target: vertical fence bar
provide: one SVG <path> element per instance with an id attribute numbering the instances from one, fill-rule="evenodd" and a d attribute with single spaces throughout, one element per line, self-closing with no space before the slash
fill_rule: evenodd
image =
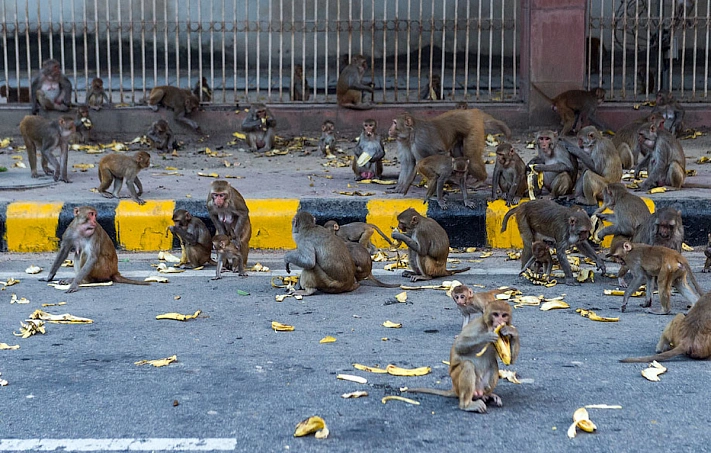
<path id="1" fill-rule="evenodd" d="M 118 30 L 118 48 L 119 70 L 119 93 L 121 101 L 119 102 L 123 102 L 124 98 L 124 93 L 123 56 L 123 26 L 121 10 L 121 0 L 117 0 L 116 3 L 117 8 Z"/>
<path id="2" fill-rule="evenodd" d="M 428 85 L 432 79 L 434 62 L 433 63 L 434 53 L 434 45 L 435 23 L 435 5 L 433 1 L 431 8 L 430 27 L 429 57 L 428 80 Z"/>
<path id="3" fill-rule="evenodd" d="M 268 49 L 267 54 L 268 58 L 267 67 L 268 65 L 267 74 L 267 96 L 270 103 L 272 100 L 272 36 L 273 28 L 272 30 L 273 15 L 272 0 L 268 0 L 268 16 L 269 20 L 267 28 L 267 35 Z"/>
<path id="4" fill-rule="evenodd" d="M 209 37 L 210 47 L 210 76 L 209 85 L 214 88 L 214 72 L 215 68 L 214 59 L 214 30 L 215 26 L 214 15 L 214 10 L 215 6 L 214 2 L 209 2 L 210 12 Z M 203 96 L 202 74 L 201 72 L 198 82 L 198 87 L 201 100 Z M 202 63 L 202 53 L 200 56 L 200 60 Z"/>
<path id="5" fill-rule="evenodd" d="M 394 47 L 394 99 L 396 103 L 398 100 L 398 95 L 399 77 L 398 68 L 399 60 L 398 56 L 399 52 L 399 1 L 395 1 L 394 31 L 395 38 Z"/>
<path id="6" fill-rule="evenodd" d="M 471 1 L 466 1 L 466 18 L 465 41 L 465 49 L 464 72 L 464 90 L 463 94 L 464 102 L 468 100 L 469 69 L 470 38 L 471 18 Z M 514 46 L 516 41 L 514 38 Z M 514 53 L 514 59 L 515 57 L 515 51 Z"/>
<path id="7" fill-rule="evenodd" d="M 222 76 L 221 80 L 222 90 L 222 102 L 226 104 L 226 19 L 226 0 L 222 0 L 221 19 L 221 29 L 222 33 L 221 46 L 221 62 Z M 213 97 L 212 101 L 214 102 L 216 97 L 216 88 L 213 80 L 212 83 Z"/>
<path id="8" fill-rule="evenodd" d="M 64 32 L 65 34 L 64 25 L 64 0 L 60 0 L 60 24 L 59 28 L 60 34 L 60 53 L 61 61 L 64 62 L 65 60 L 65 41 Z M 19 89 L 19 76 L 18 78 L 18 91 Z"/>
<path id="9" fill-rule="evenodd" d="M 375 24 L 375 0 L 371 0 L 371 35 L 370 39 L 371 45 L 370 54 L 371 60 L 370 64 L 371 78 L 371 83 L 375 84 L 375 69 L 374 65 L 375 51 L 375 30 L 376 32 Z M 374 102 L 374 92 L 371 96 L 371 102 Z"/>
<path id="10" fill-rule="evenodd" d="M 202 17 L 202 0 L 197 0 L 198 16 L 198 23 L 196 29 L 198 36 L 198 49 L 197 53 L 198 65 L 198 73 L 197 82 L 199 86 L 202 86 L 203 68 L 203 42 L 202 38 L 203 32 L 202 26 L 203 22 Z M 192 84 L 191 80 L 192 70 L 188 74 L 188 89 L 191 90 L 192 88 Z M 199 94 L 199 98 L 202 99 L 202 90 Z"/>
<path id="11" fill-rule="evenodd" d="M 412 0 L 407 0 L 407 24 L 406 31 L 407 35 L 406 42 L 406 83 L 405 87 L 406 93 L 406 102 L 410 102 L 410 79 L 411 57 L 411 36 L 412 30 L 411 26 L 412 22 L 411 10 L 412 4 Z"/>
<path id="12" fill-rule="evenodd" d="M 290 88 L 290 95 L 293 100 L 294 89 L 293 88 L 294 71 L 295 61 L 295 29 L 296 25 L 295 18 L 295 6 L 293 0 L 291 3 L 291 38 L 290 43 L 291 47 L 290 56 L 290 66 L 291 78 L 292 82 Z M 303 89 L 303 83 L 302 86 Z"/>
<path id="13" fill-rule="evenodd" d="M 706 11 L 707 11 L 705 24 L 706 24 L 705 54 L 704 73 L 704 96 L 708 101 L 708 91 L 709 69 L 709 61 L 711 50 L 709 47 L 710 43 L 711 25 L 711 0 L 707 0 L 707 4 Z"/>
<path id="14" fill-rule="evenodd" d="M 158 51 L 157 28 L 157 9 L 156 0 L 152 0 L 152 20 L 153 54 L 153 87 L 158 86 Z"/>
<path id="15" fill-rule="evenodd" d="M 318 1 L 316 0 L 314 2 L 314 15 L 313 38 L 313 65 L 314 83 L 313 87 L 314 91 L 314 98 L 315 96 L 315 88 L 316 90 L 315 76 L 318 72 L 318 61 L 317 63 L 318 55 L 318 26 L 319 22 L 318 17 Z M 305 101 L 306 92 L 304 91 L 305 87 L 306 76 L 305 67 L 304 69 L 302 79 L 303 80 L 302 91 Z"/>
<path id="16" fill-rule="evenodd" d="M 239 105 L 238 101 L 237 88 L 237 0 L 233 0 L 233 8 L 232 6 L 233 14 L 232 24 L 233 26 L 233 47 L 232 51 L 233 57 L 233 99 L 236 105 Z M 245 73 L 245 75 L 245 85 L 248 85 Z M 243 52 L 246 54 L 248 50 L 246 47 Z"/>
<path id="17" fill-rule="evenodd" d="M 29 4 L 26 0 L 24 9 L 25 11 L 25 35 L 26 51 L 27 71 L 28 75 L 31 81 L 31 70 L 32 66 L 31 59 L 30 29 L 29 20 Z M 41 67 L 42 60 L 40 56 L 39 67 Z"/>
<path id="18" fill-rule="evenodd" d="M 513 60 L 513 98 L 516 99 L 518 95 L 517 94 L 517 84 L 518 80 L 517 75 L 518 60 L 517 53 L 517 23 L 518 11 L 519 5 L 517 1 L 514 1 L 513 8 L 513 33 L 512 37 L 513 47 L 512 62 Z M 600 74 L 602 74 L 602 69 L 600 69 Z M 602 58 L 600 61 L 602 62 Z"/>
<path id="19" fill-rule="evenodd" d="M 505 0 L 501 0 L 501 46 L 500 69 L 500 100 L 504 100 L 505 96 L 504 89 L 504 78 L 505 72 L 504 68 L 505 30 L 505 14 L 506 4 Z"/>
<path id="20" fill-rule="evenodd" d="M 73 75 L 74 101 L 77 102 L 76 92 L 77 80 L 77 43 L 76 45 L 77 37 L 77 32 L 76 9 L 74 0 L 72 0 L 71 4 L 72 8 L 72 26 L 71 30 L 72 36 L 72 53 Z M 62 64 L 62 69 L 66 75 L 66 70 L 64 62 Z M 30 72 L 30 68 L 28 68 L 28 76 Z"/>
<path id="21" fill-rule="evenodd" d="M 186 44 L 187 66 L 187 72 L 186 70 L 187 77 L 188 87 L 191 87 L 191 79 L 193 67 L 192 54 L 192 22 L 190 18 L 192 14 L 191 1 L 187 0 L 187 9 L 188 13 L 186 23 Z M 200 10 L 198 6 L 198 21 L 201 21 Z M 180 78 L 178 78 L 178 87 L 180 87 Z M 198 40 L 200 41 L 200 36 L 198 36 Z"/>
<path id="22" fill-rule="evenodd" d="M 14 19 L 14 32 L 15 54 L 15 59 L 16 77 L 18 85 L 18 92 L 19 94 L 20 76 L 20 58 L 19 25 L 18 5 L 17 0 L 15 0 Z M 31 87 L 32 74 L 31 76 L 31 69 L 29 66 L 27 69 L 27 85 Z"/>
<path id="23" fill-rule="evenodd" d="M 330 48 L 329 44 L 330 30 L 330 22 L 328 19 L 325 23 L 326 33 L 325 32 L 324 58 L 324 89 L 325 101 L 328 102 L 329 100 L 329 56 Z M 314 101 L 316 100 L 317 86 L 317 74 L 314 70 L 314 80 L 313 91 Z M 330 2 L 326 0 L 325 9 L 325 17 L 330 18 L 329 8 Z"/>
<path id="24" fill-rule="evenodd" d="M 9 65 L 8 44 L 8 40 L 7 36 L 8 32 L 7 26 L 8 22 L 7 21 L 6 2 L 2 2 L 2 8 L 3 30 L 2 36 L 3 48 L 2 46 L 3 60 L 4 65 L 3 68 L 3 73 L 5 80 L 7 88 L 7 94 L 9 99 L 10 92 Z M 19 100 L 20 88 L 20 81 L 18 76 L 16 83 L 17 85 L 17 94 Z M 15 46 L 17 47 L 17 42 L 15 42 Z M 17 68 L 19 70 L 19 64 Z"/>
<path id="25" fill-rule="evenodd" d="M 134 27 L 133 14 L 133 10 L 129 2 L 129 25 L 128 29 L 129 35 L 129 55 L 130 77 L 131 97 L 132 103 L 136 103 L 136 98 L 135 93 L 136 89 L 135 82 L 135 70 L 134 47 Z"/>
<path id="26" fill-rule="evenodd" d="M 37 4 L 37 55 L 40 65 L 43 60 L 43 55 L 41 38 L 42 34 L 42 23 L 41 18 L 40 1 Z M 29 0 L 25 0 L 26 4 L 27 11 L 29 11 Z M 29 16 L 28 18 L 28 31 L 29 29 Z M 28 43 L 29 46 L 29 40 Z"/>
<path id="27" fill-rule="evenodd" d="M 84 82 L 85 88 L 88 84 L 88 58 L 89 54 L 88 39 L 88 26 L 87 5 L 85 0 L 83 3 L 83 34 L 82 32 L 83 38 L 84 50 L 83 54 L 84 64 Z M 75 89 L 75 99 L 77 95 L 78 87 L 74 87 Z"/>
<path id="28" fill-rule="evenodd" d="M 671 92 L 673 88 L 673 71 L 674 47 L 675 31 L 676 27 L 675 22 L 675 10 L 676 12 L 675 4 L 673 4 L 671 10 L 671 20 L 669 28 L 669 47 L 668 52 L 669 56 L 668 67 L 668 91 Z"/>
<path id="29" fill-rule="evenodd" d="M 418 51 L 417 74 L 417 100 L 420 101 L 420 95 L 422 88 L 421 81 L 422 61 L 422 47 L 424 30 L 423 21 L 423 0 L 419 0 L 419 18 Z"/>
<path id="30" fill-rule="evenodd" d="M 248 68 L 249 68 L 249 2 L 245 0 L 245 65 L 245 101 L 249 102 L 249 78 L 250 76 Z"/>
<path id="31" fill-rule="evenodd" d="M 457 63 L 458 35 L 459 31 L 458 23 L 459 19 L 459 4 L 458 0 L 454 0 L 454 20 L 453 35 L 452 46 L 453 58 L 452 81 L 452 88 L 451 92 L 450 99 L 455 99 L 457 82 L 456 83 Z M 442 83 L 442 90 L 444 93 L 444 83 Z M 503 44 L 502 46 L 502 59 L 503 57 Z M 503 62 L 502 64 L 502 72 L 503 70 Z M 503 7 L 502 9 L 502 15 L 503 13 Z"/>
<path id="32" fill-rule="evenodd" d="M 302 2 L 302 9 L 301 14 L 302 12 L 301 31 L 302 29 L 301 36 L 301 56 L 302 74 L 302 78 L 305 77 L 306 63 L 306 16 L 307 12 L 306 7 L 306 2 Z"/>
<path id="33" fill-rule="evenodd" d="M 163 53 L 164 61 L 164 84 L 169 86 L 169 47 L 168 24 L 168 13 L 167 2 L 163 2 L 163 10 L 164 24 L 163 28 L 164 40 L 164 49 Z"/>
<path id="34" fill-rule="evenodd" d="M 383 13 L 382 30 L 383 36 L 382 59 L 382 100 L 386 101 L 386 92 L 387 62 L 387 51 L 388 53 L 387 44 L 387 3 L 383 1 Z M 371 55 L 371 66 L 374 66 L 374 55 Z M 350 27 L 349 29 L 349 49 L 350 47 Z M 349 19 L 350 22 L 350 16 Z"/>
<path id="35" fill-rule="evenodd" d="M 442 31 L 441 50 L 441 54 L 440 83 L 439 92 L 437 95 L 439 99 L 443 99 L 444 93 L 445 70 L 446 62 L 446 11 L 447 1 L 445 0 L 442 3 Z M 432 84 L 432 80 L 431 77 L 429 83 Z M 433 89 L 432 85 L 429 86 Z"/>
<path id="36" fill-rule="evenodd" d="M 680 70 L 681 76 L 681 83 L 680 92 L 682 98 L 684 96 L 685 86 L 685 60 L 686 52 L 687 20 L 687 12 L 685 7 L 683 13 L 682 28 L 681 27 L 682 32 L 681 60 Z"/>
<path id="37" fill-rule="evenodd" d="M 488 84 L 489 102 L 493 96 L 492 85 L 492 76 L 493 60 L 493 56 L 490 49 L 489 54 L 488 79 Z M 489 11 L 489 50 L 492 46 L 493 40 L 493 4 L 493 0 L 490 0 Z"/>
<path id="38" fill-rule="evenodd" d="M 360 25 L 360 40 L 359 53 L 362 54 L 364 53 L 364 29 L 363 25 L 364 13 L 364 6 L 362 1 L 358 3 L 360 3 L 360 13 L 359 17 Z"/>
<path id="39" fill-rule="evenodd" d="M 694 10 L 693 29 L 694 34 L 693 45 L 693 52 L 692 59 L 693 57 L 692 84 L 692 99 L 695 100 L 696 98 L 696 90 L 697 68 L 698 39 L 698 2 L 696 2 Z"/>
<path id="40" fill-rule="evenodd" d="M 476 90 L 476 101 L 480 100 L 481 68 L 481 49 L 482 21 L 482 4 L 483 0 L 478 0 L 477 32 L 477 49 Z"/>
<path id="41" fill-rule="evenodd" d="M 96 63 L 95 61 L 96 73 L 95 71 L 96 77 L 100 77 L 100 40 L 99 31 L 98 0 L 94 0 L 94 16 L 95 30 L 94 35 L 95 51 L 95 55 Z M 84 88 L 88 92 L 89 84 Z M 86 94 L 85 96 L 85 103 L 86 101 Z"/>
<path id="42" fill-rule="evenodd" d="M 52 2 L 47 2 L 47 6 L 49 19 L 48 24 L 48 30 L 49 52 L 49 58 L 54 58 L 54 54 L 53 43 L 54 39 L 53 35 L 54 25 L 53 17 Z M 39 19 L 39 12 L 38 17 Z"/>
<path id="43" fill-rule="evenodd" d="M 279 0 L 279 5 L 279 101 L 283 103 L 283 62 L 284 48 L 283 43 L 284 27 L 283 4 L 283 0 Z M 293 100 L 293 93 L 292 93 L 294 81 L 293 74 L 293 68 L 291 68 L 292 74 L 290 78 L 291 83 L 289 88 L 290 100 Z M 302 79 L 302 81 L 306 81 L 306 76 L 304 72 Z M 302 83 L 302 93 L 304 93 L 304 88 Z"/>
<path id="44" fill-rule="evenodd" d="M 105 88 L 108 92 L 108 95 L 110 103 L 113 102 L 112 89 L 112 67 L 111 44 L 111 32 L 110 9 L 110 0 L 106 0 L 105 4 L 106 16 L 106 43 L 107 65 L 107 83 Z"/>

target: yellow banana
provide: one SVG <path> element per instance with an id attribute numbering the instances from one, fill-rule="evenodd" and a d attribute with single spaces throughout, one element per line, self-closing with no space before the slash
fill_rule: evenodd
<path id="1" fill-rule="evenodd" d="M 327 437 L 329 433 L 324 419 L 318 416 L 312 416 L 298 423 L 295 428 L 294 437 L 299 437 L 314 433 L 316 438 L 322 439 Z"/>
<path id="2" fill-rule="evenodd" d="M 494 331 L 500 337 L 494 344 L 496 350 L 503 363 L 506 365 L 511 365 L 511 352 L 510 343 L 507 338 L 503 338 L 499 335 L 501 328 L 506 324 L 501 324 L 495 328 Z"/>

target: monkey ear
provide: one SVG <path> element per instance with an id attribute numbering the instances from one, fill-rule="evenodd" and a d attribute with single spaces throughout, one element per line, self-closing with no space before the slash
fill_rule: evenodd
<path id="1" fill-rule="evenodd" d="M 405 117 L 405 126 L 410 128 L 414 126 L 414 119 L 408 114 L 406 114 Z"/>
<path id="2" fill-rule="evenodd" d="M 73 211 L 73 213 L 75 217 L 77 216 L 79 212 L 79 208 L 77 207 L 75 207 Z"/>
<path id="3" fill-rule="evenodd" d="M 419 220 L 417 216 L 415 215 L 412 216 L 411 224 L 414 225 L 418 224 Z"/>
<path id="4" fill-rule="evenodd" d="M 334 231 L 338 231 L 340 228 L 339 224 L 335 223 L 333 225 L 333 229 Z"/>
<path id="5" fill-rule="evenodd" d="M 632 244 L 630 242 L 626 241 L 625 241 L 623 245 L 623 249 L 627 252 L 628 252 L 632 250 Z"/>

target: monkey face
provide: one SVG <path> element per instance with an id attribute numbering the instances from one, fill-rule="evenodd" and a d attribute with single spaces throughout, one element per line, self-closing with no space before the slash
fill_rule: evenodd
<path id="1" fill-rule="evenodd" d="M 537 142 L 538 148 L 544 152 L 548 156 L 552 155 L 554 146 L 555 146 L 554 137 L 550 135 L 546 134 L 539 134 L 537 138 Z"/>
<path id="2" fill-rule="evenodd" d="M 488 321 L 490 326 L 494 328 L 498 327 L 499 325 L 506 324 L 510 324 L 510 310 L 500 310 L 495 308 L 487 311 L 489 316 Z"/>
<path id="3" fill-rule="evenodd" d="M 93 208 L 85 207 L 81 207 L 74 210 L 75 218 L 77 221 L 77 232 L 83 237 L 87 238 L 93 235 L 97 227 L 96 212 Z"/>
<path id="4" fill-rule="evenodd" d="M 363 128 L 366 135 L 366 136 L 371 137 L 375 134 L 376 122 L 367 121 L 363 123 Z"/>
<path id="5" fill-rule="evenodd" d="M 218 208 L 220 208 L 224 207 L 228 196 L 226 192 L 212 192 L 211 195 L 212 200 L 214 205 Z"/>
<path id="6" fill-rule="evenodd" d="M 456 287 L 452 292 L 452 298 L 458 306 L 466 306 L 468 300 L 472 297 L 473 293 L 469 288 L 459 290 L 458 291 Z"/>

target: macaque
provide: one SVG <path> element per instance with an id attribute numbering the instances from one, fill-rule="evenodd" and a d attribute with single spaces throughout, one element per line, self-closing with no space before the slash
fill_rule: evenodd
<path id="1" fill-rule="evenodd" d="M 325 120 L 322 124 L 321 128 L 322 132 L 321 136 L 319 140 L 318 149 L 324 157 L 332 155 L 335 148 L 336 142 L 335 131 L 335 127 L 334 123 L 330 120 Z"/>
<path id="2" fill-rule="evenodd" d="M 76 132 L 72 135 L 71 139 L 73 143 L 80 143 L 85 144 L 91 140 L 91 131 L 93 128 L 93 124 L 89 116 L 89 107 L 86 105 L 78 105 L 75 122 L 75 128 Z"/>
<path id="3" fill-rule="evenodd" d="M 371 283 L 375 286 L 389 288 L 396 288 L 400 286 L 399 284 L 386 284 L 375 277 L 372 273 L 372 257 L 366 248 L 358 242 L 354 242 L 344 241 L 347 247 L 355 267 L 355 278 L 357 282 Z"/>
<path id="4" fill-rule="evenodd" d="M 432 394 L 459 399 L 459 410 L 482 413 L 487 413 L 487 403 L 492 403 L 498 407 L 502 406 L 501 398 L 493 393 L 499 380 L 499 367 L 496 350 L 494 344 L 501 338 L 505 338 L 510 344 L 512 365 L 516 360 L 520 350 L 519 332 L 512 324 L 512 309 L 506 301 L 496 300 L 487 305 L 482 316 L 473 320 L 467 324 L 456 338 L 451 349 L 449 371 L 453 386 L 449 391 L 426 388 L 418 388 L 408 389 L 408 392 Z M 493 331 L 501 324 L 504 324 L 498 334 Z"/>
<path id="5" fill-rule="evenodd" d="M 26 147 L 31 170 L 31 178 L 38 178 L 37 167 L 37 148 L 41 153 L 41 165 L 46 175 L 53 175 L 55 181 L 70 182 L 67 175 L 68 157 L 68 142 L 71 136 L 76 130 L 74 119 L 69 116 L 64 116 L 54 120 L 45 119 L 41 117 L 28 115 L 20 123 L 19 128 Z M 52 153 L 54 149 L 60 149 L 60 163 Z M 53 166 L 53 170 L 49 169 L 48 162 Z"/>
<path id="6" fill-rule="evenodd" d="M 149 97 L 148 104 L 155 113 L 160 105 L 173 110 L 173 119 L 187 125 L 195 130 L 195 132 L 202 134 L 200 127 L 195 121 L 186 116 L 199 109 L 199 99 L 189 90 L 171 86 L 157 86 L 151 90 Z"/>
<path id="7" fill-rule="evenodd" d="M 356 180 L 380 178 L 382 176 L 383 168 L 382 160 L 385 155 L 385 151 L 381 136 L 376 132 L 377 126 L 377 121 L 373 119 L 366 119 L 362 126 L 363 130 L 361 133 L 357 144 L 353 151 L 354 157 L 352 167 Z"/>
<path id="8" fill-rule="evenodd" d="M 465 101 L 459 101 L 461 102 L 457 102 L 455 106 L 455 109 L 462 110 L 467 110 L 468 108 L 468 103 Z"/>
<path id="9" fill-rule="evenodd" d="M 296 293 L 307 296 L 319 291 L 333 294 L 353 291 L 359 287 L 355 277 L 356 272 L 355 265 L 345 242 L 323 227 L 316 224 L 313 215 L 304 211 L 299 211 L 294 217 L 292 223 L 292 235 L 297 248 L 285 254 L 284 260 L 287 273 L 291 273 L 290 264 L 303 268 L 298 282 L 302 289 Z"/>
<path id="10" fill-rule="evenodd" d="M 656 211 L 643 223 L 638 227 L 632 239 L 632 242 L 666 247 L 681 253 L 681 247 L 684 240 L 684 229 L 682 219 L 681 212 L 673 207 L 664 207 Z"/>
<path id="11" fill-rule="evenodd" d="M 75 275 L 73 279 L 59 281 L 63 284 L 71 283 L 67 293 L 72 293 L 78 290 L 80 284 L 104 282 L 110 281 L 138 285 L 151 285 L 147 282 L 134 280 L 123 277 L 118 270 L 118 260 L 114 244 L 101 225 L 97 222 L 97 212 L 95 208 L 88 206 L 74 207 L 74 218 L 65 231 L 62 237 L 60 249 L 47 276 L 39 279 L 42 281 L 52 281 L 62 263 L 66 260 L 73 249 L 75 253 L 74 258 Z"/>
<path id="12" fill-rule="evenodd" d="M 571 146 L 568 151 L 579 159 L 582 164 L 586 167 L 576 185 L 575 202 L 579 204 L 590 205 L 596 205 L 598 201 L 602 199 L 604 188 L 610 183 L 620 182 L 623 173 L 621 160 L 611 140 L 605 137 L 593 126 L 587 126 L 578 131 L 578 148 Z"/>
<path id="13" fill-rule="evenodd" d="M 705 273 L 711 272 L 711 234 L 708 234 L 708 241 L 707 246 L 704 251 L 704 254 L 706 257 L 705 263 L 702 272 Z"/>
<path id="14" fill-rule="evenodd" d="M 152 146 L 160 153 L 168 153 L 166 152 L 177 150 L 178 146 L 171 128 L 167 121 L 163 119 L 161 119 L 152 123 L 151 127 L 148 131 L 146 135 Z"/>
<path id="15" fill-rule="evenodd" d="M 425 100 L 439 100 L 441 99 L 440 95 L 442 86 L 441 81 L 441 77 L 439 74 L 433 73 L 430 81 L 427 85 L 423 86 L 420 92 L 420 99 Z"/>
<path id="16" fill-rule="evenodd" d="M 562 129 L 559 135 L 564 136 L 572 131 L 575 132 L 588 120 L 601 129 L 605 128 L 594 116 L 598 105 L 602 103 L 606 95 L 606 91 L 599 87 L 589 91 L 581 90 L 568 90 L 551 99 L 534 84 L 532 84 L 533 88 L 551 103 L 551 107 L 561 118 Z"/>
<path id="17" fill-rule="evenodd" d="M 663 127 L 664 119 L 658 114 L 651 114 L 645 117 L 639 118 L 625 125 L 617 130 L 611 139 L 620 157 L 624 169 L 629 169 L 633 168 L 636 162 L 638 155 L 641 151 L 643 156 L 647 154 L 647 149 L 638 147 L 639 137 L 639 131 L 644 128 L 648 129 L 650 124 L 653 123 L 658 127 Z"/>
<path id="18" fill-rule="evenodd" d="M 665 328 L 656 347 L 656 355 L 645 357 L 627 358 L 620 361 L 625 363 L 638 362 L 665 361 L 680 355 L 685 355 L 693 359 L 704 360 L 711 357 L 711 293 L 706 293 L 700 297 L 696 303 L 690 308 L 686 315 L 682 313 L 677 314 Z"/>
<path id="19" fill-rule="evenodd" d="M 0 88 L 0 97 L 6 98 L 8 103 L 31 103 L 30 89 L 26 87 L 19 87 L 19 94 L 18 92 L 18 88 L 7 85 L 2 85 Z"/>
<path id="20" fill-rule="evenodd" d="M 467 187 L 466 183 L 469 167 L 469 159 L 462 157 L 453 158 L 447 155 L 433 155 L 420 160 L 417 164 L 415 170 L 416 170 L 408 184 L 408 188 L 402 195 L 406 195 L 414 179 L 416 173 L 422 175 L 427 181 L 428 189 L 424 199 L 425 203 L 436 191 L 438 206 L 444 210 L 449 209 L 444 197 L 444 186 L 447 181 L 452 181 L 459 185 L 462 195 L 464 205 L 470 208 L 475 208 L 475 203 L 468 199 Z"/>
<path id="21" fill-rule="evenodd" d="M 336 88 L 337 100 L 339 106 L 351 109 L 364 110 L 372 108 L 372 99 L 374 92 L 373 84 L 366 84 L 362 82 L 363 76 L 368 67 L 367 59 L 361 55 L 352 55 L 350 63 L 341 72 L 338 79 Z M 366 104 L 362 102 L 363 95 L 363 91 L 371 92 L 371 103 Z"/>
<path id="22" fill-rule="evenodd" d="M 110 100 L 107 94 L 104 89 L 103 80 L 97 77 L 98 78 L 94 78 L 89 89 L 86 94 L 86 103 L 94 110 L 100 110 L 105 102 L 110 105 Z"/>
<path id="23" fill-rule="evenodd" d="M 458 285 L 451 290 L 451 296 L 463 317 L 462 329 L 473 319 L 473 315 L 483 313 L 488 305 L 497 299 L 497 295 L 505 293 L 508 289 L 497 289 L 481 292 L 475 292 L 469 287 L 465 285 Z"/>
<path id="24" fill-rule="evenodd" d="M 533 165 L 533 169 L 537 172 L 543 172 L 543 186 L 550 194 L 554 198 L 559 198 L 572 193 L 577 179 L 578 169 L 578 163 L 576 158 L 571 155 L 563 144 L 559 142 L 558 133 L 550 130 L 544 130 L 536 133 L 536 144 L 538 151 L 538 155 L 529 161 L 528 166 Z M 536 186 L 534 188 L 534 195 L 539 197 L 543 189 Z"/>
<path id="25" fill-rule="evenodd" d="M 205 77 L 201 77 L 201 79 L 197 81 L 193 89 L 192 93 L 202 102 L 211 102 L 212 100 L 213 93 Z"/>
<path id="26" fill-rule="evenodd" d="M 207 200 L 207 210 L 218 234 L 224 234 L 230 237 L 230 239 L 238 241 L 244 264 L 246 267 L 249 251 L 249 242 L 251 237 L 252 229 L 249 214 L 249 210 L 244 199 L 240 193 L 225 180 L 215 180 L 211 184 Z"/>
<path id="27" fill-rule="evenodd" d="M 99 162 L 98 172 L 100 184 L 97 190 L 101 194 L 107 198 L 120 198 L 119 194 L 123 184 L 125 183 L 131 195 L 131 198 L 140 205 L 147 203 L 139 197 L 143 192 L 142 184 L 137 175 L 141 170 L 150 166 L 150 154 L 144 151 L 138 151 L 132 156 L 116 153 L 104 156 Z M 113 192 L 106 191 L 113 181 Z"/>
<path id="28" fill-rule="evenodd" d="M 408 246 L 410 269 L 403 271 L 402 276 L 408 278 L 413 282 L 428 280 L 439 277 L 449 276 L 469 270 L 469 266 L 462 269 L 451 270 L 446 268 L 449 251 L 449 239 L 447 233 L 435 220 L 423 216 L 411 207 L 397 215 L 398 225 L 398 230 L 392 232 L 391 238 L 403 242 Z"/>
<path id="29" fill-rule="evenodd" d="M 193 216 L 185 209 L 176 209 L 173 214 L 172 218 L 174 225 L 167 228 L 179 239 L 181 246 L 181 259 L 177 266 L 183 267 L 187 264 L 194 268 L 202 266 L 206 264 L 216 264 L 211 257 L 211 253 L 213 245 L 211 235 L 207 227 L 201 219 Z"/>
<path id="30" fill-rule="evenodd" d="M 670 92 L 658 91 L 656 95 L 656 101 L 655 106 L 652 111 L 653 114 L 658 114 L 664 121 L 664 128 L 677 138 L 681 135 L 684 129 L 683 121 L 685 114 L 685 110 L 679 101 L 678 102 Z"/>
<path id="31" fill-rule="evenodd" d="M 535 274 L 540 274 L 550 276 L 552 271 L 553 263 L 550 246 L 544 240 L 537 240 L 531 243 L 532 254 L 528 261 L 523 266 L 519 276 L 523 275 L 528 268 Z"/>
<path id="32" fill-rule="evenodd" d="M 242 123 L 242 130 L 246 135 L 246 139 L 250 152 L 264 152 L 272 150 L 275 133 L 275 129 L 277 122 L 268 108 L 263 103 L 255 103 L 250 108 L 247 116 Z"/>
<path id="33" fill-rule="evenodd" d="M 59 62 L 54 59 L 48 59 L 43 62 L 42 68 L 38 74 L 34 77 L 31 84 L 30 93 L 32 108 L 32 115 L 36 115 L 41 108 L 47 111 L 54 110 L 65 112 L 71 107 L 71 99 L 72 85 L 68 78 L 63 74 Z"/>
<path id="34" fill-rule="evenodd" d="M 612 183 L 607 185 L 603 192 L 603 204 L 593 213 L 603 220 L 613 223 L 597 232 L 597 239 L 603 240 L 606 235 L 622 236 L 631 238 L 642 224 L 651 216 L 649 209 L 644 201 L 638 196 L 628 191 L 625 185 L 621 183 Z M 602 214 L 607 209 L 613 210 L 613 214 Z"/>
<path id="35" fill-rule="evenodd" d="M 695 278 L 686 259 L 679 253 L 669 248 L 625 241 L 612 250 L 608 256 L 625 265 L 633 275 L 633 279 L 626 290 L 620 310 L 625 313 L 628 300 L 632 293 L 638 290 L 642 284 L 646 282 L 646 297 L 642 307 L 651 307 L 655 278 L 657 283 L 661 307 L 661 311 L 649 309 L 646 311 L 653 314 L 669 314 L 671 310 L 670 296 L 672 287 L 676 288 L 679 292 L 689 303 L 694 304 L 703 292 Z M 693 285 L 693 289 L 688 283 L 687 277 Z"/>
<path id="36" fill-rule="evenodd" d="M 646 147 L 651 150 L 644 158 L 640 160 L 635 168 L 635 177 L 639 177 L 639 172 L 646 167 L 648 171 L 648 177 L 640 186 L 640 190 L 648 190 L 652 188 L 668 185 L 677 188 L 681 188 L 686 178 L 685 161 L 685 155 L 679 140 L 671 133 L 663 129 L 657 128 L 654 124 L 650 124 L 648 128 L 640 128 L 638 147 Z"/>
<path id="37" fill-rule="evenodd" d="M 308 80 L 304 77 L 302 64 L 295 64 L 294 67 L 292 89 L 292 101 L 308 101 L 312 93 L 312 89 L 309 85 Z"/>
<path id="38" fill-rule="evenodd" d="M 527 193 L 526 165 L 511 144 L 503 143 L 496 148 L 496 160 L 492 178 L 492 201 L 501 197 L 496 194 L 500 190 L 506 201 L 506 206 L 517 205 L 521 198 Z"/>
<path id="39" fill-rule="evenodd" d="M 384 234 L 380 228 L 373 224 L 362 222 L 356 222 L 340 225 L 334 220 L 329 220 L 323 225 L 327 229 L 333 231 L 335 235 L 347 242 L 355 242 L 360 244 L 364 247 L 371 253 L 375 253 L 375 247 L 370 240 L 376 231 L 391 247 L 394 245 L 390 238 Z"/>
<path id="40" fill-rule="evenodd" d="M 217 255 L 217 260 L 216 276 L 212 280 L 222 279 L 221 275 L 223 267 L 229 266 L 229 268 L 240 276 L 249 276 L 244 270 L 244 261 L 241 252 L 239 242 L 230 239 L 227 235 L 221 234 L 217 234 L 212 239 L 212 243 Z"/>
<path id="41" fill-rule="evenodd" d="M 550 200 L 536 199 L 510 209 L 503 218 L 501 232 L 506 231 L 508 220 L 512 215 L 516 215 L 516 219 L 523 243 L 523 250 L 521 256 L 522 270 L 533 255 L 532 244 L 536 235 L 552 238 L 555 242 L 556 254 L 559 264 L 564 272 L 567 285 L 572 286 L 580 285 L 573 276 L 571 268 L 565 252 L 575 245 L 581 253 L 595 261 L 598 269 L 605 273 L 606 269 L 604 261 L 597 255 L 588 241 L 592 227 L 590 219 L 583 209 L 576 206 L 570 207 L 564 207 Z"/>

